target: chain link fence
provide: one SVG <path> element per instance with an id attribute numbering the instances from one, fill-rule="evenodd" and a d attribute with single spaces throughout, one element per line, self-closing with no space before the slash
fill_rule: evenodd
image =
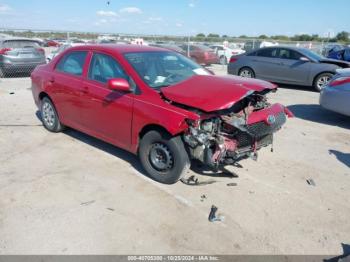
<path id="1" fill-rule="evenodd" d="M 95 43 L 105 44 L 106 43 L 116 43 L 148 45 L 167 45 L 187 47 L 193 44 L 200 44 L 208 46 L 216 45 L 225 46 L 233 46 L 236 48 L 242 49 L 248 52 L 262 47 L 275 45 L 284 46 L 303 47 L 323 55 L 326 44 L 328 43 L 311 41 L 305 42 L 287 41 L 268 39 L 240 38 L 228 37 L 199 37 L 177 36 L 161 36 L 147 35 L 125 34 L 110 34 L 58 32 L 15 30 L 0 29 L 0 78 L 23 77 L 28 77 L 37 65 L 44 64 L 50 61 L 53 57 L 66 48 L 73 45 Z M 185 54 L 189 54 L 189 49 L 185 48 Z"/>

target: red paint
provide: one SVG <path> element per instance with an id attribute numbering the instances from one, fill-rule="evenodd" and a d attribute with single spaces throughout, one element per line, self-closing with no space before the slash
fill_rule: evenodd
<path id="1" fill-rule="evenodd" d="M 129 45 L 91 45 L 89 46 L 79 46 L 68 49 L 53 59 L 51 63 L 37 67 L 31 75 L 33 96 L 36 104 L 40 105 L 40 96 L 45 93 L 51 98 L 57 110 L 61 123 L 134 153 L 137 153 L 140 132 L 145 128 L 151 125 L 161 126 L 172 135 L 176 135 L 186 131 L 188 127 L 186 120 L 198 121 L 201 117 L 193 112 L 176 106 L 164 100 L 160 94 L 146 85 L 123 56 L 127 52 L 161 51 L 163 49 L 152 47 Z M 222 109 L 228 107 L 250 92 L 276 88 L 273 84 L 264 81 L 244 79 L 237 77 L 197 76 L 175 86 L 163 89 L 163 94 L 170 99 L 208 111 Z M 109 55 L 119 62 L 125 71 L 134 81 L 138 88 L 138 92 L 125 92 L 128 85 L 123 81 L 116 79 L 105 84 L 88 79 L 88 70 L 93 51 Z M 88 52 L 81 76 L 72 75 L 55 70 L 56 65 L 64 55 L 72 51 L 84 51 Z M 265 117 L 264 113 L 257 112 L 250 115 L 250 121 L 262 121 Z M 282 106 L 276 106 L 275 110 L 283 110 Z M 226 144 L 231 150 L 235 146 Z M 118 88 L 109 89 L 113 86 Z"/>
<path id="2" fill-rule="evenodd" d="M 176 85 L 164 88 L 162 90 L 163 95 L 168 99 L 174 102 L 200 109 L 206 112 L 210 112 L 228 108 L 251 92 L 257 91 L 261 91 L 265 89 L 273 89 L 277 87 L 273 84 L 265 81 L 251 79 L 248 80 L 244 78 L 232 76 L 222 77 L 209 75 L 207 76 L 195 76 L 187 80 Z"/>
<path id="3" fill-rule="evenodd" d="M 271 115 L 275 116 L 281 112 L 285 112 L 285 108 L 283 105 L 276 103 L 278 104 L 273 104 L 273 105 L 269 107 L 255 112 L 249 115 L 247 123 L 249 125 L 259 122 L 263 121 L 267 124 L 269 125 L 268 118 Z"/>
<path id="4" fill-rule="evenodd" d="M 2 48 L 4 49 L 0 49 L 0 55 L 7 55 L 7 52 L 13 50 L 10 48 Z"/>
<path id="5" fill-rule="evenodd" d="M 109 79 L 107 83 L 108 88 L 112 90 L 124 92 L 130 92 L 130 86 L 128 82 L 124 79 L 123 78 L 119 78 L 117 79 Z"/>
<path id="6" fill-rule="evenodd" d="M 333 86 L 332 87 L 345 84 L 350 83 L 350 77 L 341 77 L 339 78 L 338 78 L 334 80 L 331 82 L 330 82 L 329 86 Z"/>

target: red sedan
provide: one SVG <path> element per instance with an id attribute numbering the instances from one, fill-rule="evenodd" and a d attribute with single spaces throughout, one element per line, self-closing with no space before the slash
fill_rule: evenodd
<path id="1" fill-rule="evenodd" d="M 286 108 L 279 104 L 270 105 L 266 100 L 265 95 L 277 87 L 272 84 L 261 80 L 247 79 L 233 76 L 219 77 L 210 74 L 200 66 L 182 55 L 168 50 L 152 47 L 125 45 L 93 45 L 89 46 L 79 46 L 68 49 L 53 59 L 49 64 L 38 66 L 32 74 L 32 90 L 34 99 L 41 113 L 43 124 L 46 129 L 53 132 L 60 132 L 66 125 L 103 140 L 138 155 L 145 170 L 151 178 L 163 183 L 176 183 L 190 166 L 190 159 L 196 159 L 213 168 L 226 164 L 233 164 L 244 158 L 255 157 L 259 149 L 272 143 L 272 135 L 286 122 L 286 115 L 292 115 Z"/>

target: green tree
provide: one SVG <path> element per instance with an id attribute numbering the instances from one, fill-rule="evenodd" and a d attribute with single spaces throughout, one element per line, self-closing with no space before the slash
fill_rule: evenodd
<path id="1" fill-rule="evenodd" d="M 349 40 L 349 32 L 341 31 L 343 32 L 341 32 L 336 35 L 336 39 L 339 41 L 348 42 Z"/>
<path id="2" fill-rule="evenodd" d="M 264 35 L 261 35 L 257 38 L 262 39 L 268 39 L 268 36 L 263 34 Z"/>
<path id="3" fill-rule="evenodd" d="M 205 37 L 205 35 L 206 34 L 200 33 L 195 36 L 201 38 Z"/>
<path id="4" fill-rule="evenodd" d="M 210 34 L 209 33 L 207 37 L 212 38 L 217 38 L 221 37 L 217 34 L 211 33 Z"/>

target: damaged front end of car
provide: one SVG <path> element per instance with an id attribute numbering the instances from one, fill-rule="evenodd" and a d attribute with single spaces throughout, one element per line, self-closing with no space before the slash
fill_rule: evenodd
<path id="1" fill-rule="evenodd" d="M 266 98 L 266 94 L 272 90 L 265 90 L 261 92 L 251 92 L 237 102 L 233 104 L 230 108 L 209 113 L 196 111 L 200 116 L 200 120 L 191 120 L 187 119 L 188 128 L 183 135 L 183 139 L 188 149 L 191 158 L 198 160 L 210 167 L 215 169 L 222 165 L 229 165 L 234 164 L 239 161 L 250 157 L 256 160 L 258 150 L 262 148 L 273 144 L 273 135 L 277 131 L 285 124 L 287 117 L 292 117 L 293 115 L 287 108 L 280 104 L 269 104 Z"/>

